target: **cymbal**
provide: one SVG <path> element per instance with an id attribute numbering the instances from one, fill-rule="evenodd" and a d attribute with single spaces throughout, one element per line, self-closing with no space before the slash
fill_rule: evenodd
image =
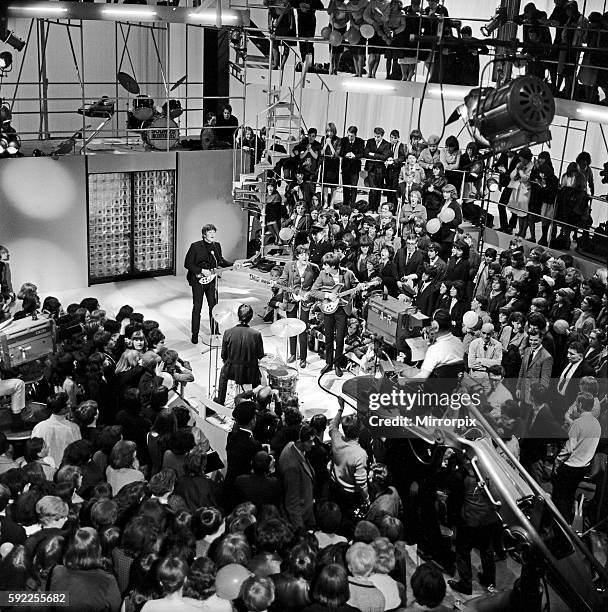
<path id="1" fill-rule="evenodd" d="M 237 324 L 238 319 L 235 306 L 230 303 L 220 302 L 213 307 L 212 312 L 213 319 L 222 327 L 231 327 Z"/>
<path id="2" fill-rule="evenodd" d="M 118 72 L 117 77 L 118 83 L 126 90 L 130 93 L 136 95 L 140 93 L 140 89 L 138 84 L 136 80 L 130 75 L 124 72 Z"/>
<path id="3" fill-rule="evenodd" d="M 276 355 L 266 353 L 263 358 L 259 360 L 259 366 L 266 369 L 271 369 L 280 366 L 284 365 L 282 358 Z"/>
<path id="4" fill-rule="evenodd" d="M 306 325 L 304 322 L 296 318 L 284 318 L 278 320 L 271 325 L 271 330 L 274 335 L 278 337 L 287 338 L 295 337 L 305 331 Z"/>

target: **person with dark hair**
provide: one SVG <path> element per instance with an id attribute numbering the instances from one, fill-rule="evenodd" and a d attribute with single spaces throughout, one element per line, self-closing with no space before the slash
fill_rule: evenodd
<path id="1" fill-rule="evenodd" d="M 229 329 L 224 333 L 221 351 L 221 357 L 224 363 L 220 373 L 216 402 L 223 405 L 226 398 L 228 380 L 234 380 L 237 385 L 257 387 L 260 383 L 261 377 L 258 362 L 264 355 L 264 347 L 261 333 L 249 327 L 249 323 L 253 317 L 253 310 L 249 304 L 241 304 L 238 309 L 237 314 L 239 322 L 236 326 Z"/>
<path id="2" fill-rule="evenodd" d="M 369 496 L 367 480 L 367 453 L 361 446 L 358 441 L 362 428 L 362 424 L 356 414 L 351 414 L 343 417 L 344 404 L 342 403 L 329 427 L 329 435 L 331 442 L 331 452 L 333 460 L 330 475 L 330 496 L 332 500 L 339 504 L 343 514 L 345 524 L 349 526 L 353 519 L 354 511 L 363 503 L 369 502 Z M 342 433 L 339 431 L 342 424 Z"/>
<path id="3" fill-rule="evenodd" d="M 301 610 L 310 603 L 310 583 L 314 575 L 316 548 L 311 547 L 308 543 L 301 541 L 289 551 L 287 559 L 284 565 L 284 570 L 279 574 L 272 576 L 276 590 L 276 598 L 272 610 L 278 612 L 295 612 Z"/>
<path id="4" fill-rule="evenodd" d="M 154 352 L 150 350 L 142 354 L 140 362 L 143 369 L 143 373 L 138 384 L 139 397 L 141 404 L 142 414 L 150 420 L 154 419 L 159 410 L 164 406 L 167 400 L 168 387 L 172 387 L 172 378 L 164 372 L 164 364 L 159 356 Z"/>
<path id="5" fill-rule="evenodd" d="M 184 465 L 186 456 L 195 446 L 195 441 L 194 436 L 191 431 L 184 429 L 178 429 L 171 437 L 169 443 L 169 447 L 164 453 L 162 465 L 163 469 L 170 468 L 174 470 L 178 477 L 184 476 Z"/>
<path id="6" fill-rule="evenodd" d="M 348 575 L 344 567 L 335 563 L 331 563 L 322 567 L 312 585 L 311 595 L 312 603 L 303 609 L 303 612 L 356 612 L 357 608 L 346 603 L 350 597 L 350 593 Z"/>
<path id="7" fill-rule="evenodd" d="M 192 289 L 193 301 L 191 328 L 191 342 L 197 345 L 200 328 L 200 314 L 205 296 L 208 304 L 210 327 L 212 334 L 216 329 L 211 312 L 217 301 L 217 283 L 215 269 L 223 267 L 228 267 L 233 264 L 223 258 L 221 246 L 215 239 L 217 228 L 210 223 L 202 227 L 202 240 L 192 243 L 186 255 L 184 266 L 188 270 L 187 279 Z"/>
<path id="8" fill-rule="evenodd" d="M 139 465 L 137 461 L 137 447 L 134 442 L 126 440 L 121 440 L 114 445 L 110 454 L 109 460 L 109 464 L 106 470 L 106 477 L 108 482 L 112 488 L 113 495 L 116 495 L 124 486 L 133 482 L 144 481 L 144 474 L 138 469 Z"/>
<path id="9" fill-rule="evenodd" d="M 7 543 L 11 543 L 15 545 L 24 544 L 26 540 L 26 533 L 23 526 L 6 516 L 6 509 L 12 497 L 10 489 L 5 484 L 0 484 L 0 545 Z"/>
<path id="10" fill-rule="evenodd" d="M 365 169 L 368 173 L 367 179 L 370 189 L 368 200 L 367 210 L 377 212 L 380 202 L 382 193 L 380 190 L 384 183 L 385 171 L 385 163 L 391 155 L 391 147 L 389 142 L 384 139 L 384 129 L 377 126 L 374 130 L 374 138 L 370 138 L 366 143 L 363 157 L 367 160 L 365 165 Z"/>
<path id="11" fill-rule="evenodd" d="M 442 604 L 446 594 L 446 585 L 445 580 L 441 571 L 437 566 L 430 563 L 424 563 L 417 567 L 411 578 L 410 582 L 415 601 L 426 609 L 435 612 L 449 612 L 449 608 Z"/>
<path id="12" fill-rule="evenodd" d="M 352 206 L 355 203 L 357 191 L 356 186 L 359 179 L 359 173 L 361 169 L 361 160 L 364 156 L 365 146 L 365 141 L 357 136 L 358 131 L 356 126 L 349 126 L 347 130 L 347 135 L 341 139 L 339 151 L 339 154 L 342 159 L 341 167 L 344 196 L 344 205 Z"/>
<path id="13" fill-rule="evenodd" d="M 341 365 L 344 349 L 344 340 L 346 332 L 347 316 L 352 313 L 352 305 L 351 301 L 340 300 L 336 309 L 333 313 L 326 313 L 324 317 L 325 359 L 329 369 L 333 366 L 337 376 L 341 377 L 343 373 Z M 332 253 L 328 253 L 323 258 L 323 269 L 312 286 L 310 296 L 318 300 L 327 299 L 334 299 L 332 288 L 339 284 L 341 291 L 348 291 L 355 288 L 358 283 L 357 279 L 352 271 L 339 268 L 339 259 Z"/>
<path id="14" fill-rule="evenodd" d="M 229 488 L 233 486 L 236 479 L 240 474 L 246 474 L 250 472 L 252 459 L 256 453 L 262 449 L 261 444 L 254 438 L 252 433 L 256 420 L 256 404 L 251 401 L 246 401 L 235 406 L 232 415 L 236 423 L 228 435 L 226 445 L 227 462 L 226 479 L 226 491 L 229 492 Z"/>
<path id="15" fill-rule="evenodd" d="M 237 477 L 235 483 L 235 496 L 238 503 L 246 501 L 250 501 L 259 508 L 264 505 L 272 505 L 280 507 L 282 500 L 282 494 L 281 483 L 275 475 L 271 475 L 270 471 L 273 459 L 266 451 L 262 450 L 255 453 L 252 459 L 252 472 L 247 474 L 242 474 Z"/>
<path id="16" fill-rule="evenodd" d="M 207 455 L 200 446 L 195 446 L 186 454 L 183 466 L 184 474 L 178 478 L 175 488 L 175 493 L 183 498 L 191 511 L 193 512 L 198 508 L 205 506 L 219 506 L 219 492 L 214 482 L 206 476 L 205 472 L 207 463 Z"/>
<path id="17" fill-rule="evenodd" d="M 560 407 L 561 417 L 572 404 L 578 395 L 580 379 L 586 376 L 593 376 L 595 373 L 594 369 L 585 361 L 584 356 L 586 349 L 586 343 L 574 340 L 568 343 L 567 352 L 567 363 L 554 381 L 554 390 L 555 405 Z"/>
<path id="18" fill-rule="evenodd" d="M 79 427 L 74 423 L 67 419 L 68 413 L 68 395 L 62 391 L 49 397 L 47 401 L 47 406 L 51 413 L 49 418 L 39 423 L 33 428 L 31 438 L 38 437 L 44 440 L 49 449 L 49 453 L 56 465 L 60 465 L 65 448 L 72 442 L 81 439 L 81 435 Z"/>
<path id="19" fill-rule="evenodd" d="M 312 449 L 315 432 L 309 425 L 302 425 L 299 432 L 298 440 L 289 442 L 282 451 L 278 461 L 278 472 L 283 486 L 285 510 L 293 526 L 297 529 L 305 528 L 309 529 L 314 526 L 315 520 L 313 508 L 314 500 L 314 471 L 305 455 Z"/>

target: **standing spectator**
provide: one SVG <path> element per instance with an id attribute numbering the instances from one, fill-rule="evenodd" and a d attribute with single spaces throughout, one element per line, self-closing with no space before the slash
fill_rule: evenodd
<path id="1" fill-rule="evenodd" d="M 321 158 L 322 168 L 321 181 L 323 185 L 322 197 L 325 204 L 329 205 L 331 202 L 339 181 L 339 165 L 341 139 L 337 138 L 337 129 L 335 124 L 330 122 L 326 128 L 325 137 L 321 145 Z"/>
<path id="2" fill-rule="evenodd" d="M 290 0 L 264 0 L 264 4 L 268 7 L 269 30 L 277 37 L 283 37 L 296 38 L 296 23 L 294 11 Z M 274 41 L 272 49 L 272 66 L 273 70 L 280 69 L 282 72 L 288 58 L 290 46 L 295 46 L 296 41 Z"/>
<path id="3" fill-rule="evenodd" d="M 81 439 L 81 435 L 79 427 L 74 423 L 68 420 L 68 398 L 67 394 L 63 392 L 58 392 L 47 399 L 47 406 L 51 413 L 49 418 L 37 424 L 33 429 L 31 434 L 32 438 L 38 437 L 43 439 L 49 450 L 49 455 L 53 460 L 56 465 L 60 465 L 65 449 L 70 443 Z"/>
<path id="4" fill-rule="evenodd" d="M 585 376 L 593 376 L 595 372 L 591 366 L 584 360 L 585 346 L 582 342 L 577 341 L 573 341 L 568 344 L 567 355 L 567 364 L 563 369 L 557 378 L 555 385 L 555 397 L 562 412 L 562 415 L 573 402 L 578 393 L 579 387 L 579 379 Z"/>
<path id="5" fill-rule="evenodd" d="M 501 343 L 493 337 L 494 333 L 494 327 L 492 323 L 484 323 L 481 328 L 481 337 L 472 341 L 469 347 L 468 356 L 468 364 L 471 376 L 479 381 L 486 393 L 490 391 L 491 387 L 488 373 L 490 368 L 494 366 L 501 366 L 503 351 Z"/>
<path id="6" fill-rule="evenodd" d="M 431 135 L 428 139 L 426 148 L 422 150 L 418 158 L 418 164 L 425 172 L 428 179 L 431 175 L 431 169 L 435 163 L 440 162 L 441 154 L 439 150 L 439 136 L 435 135 Z"/>
<path id="7" fill-rule="evenodd" d="M 261 450 L 254 454 L 252 461 L 252 472 L 247 474 L 242 474 L 237 477 L 235 482 L 236 496 L 236 502 L 241 503 L 246 501 L 250 501 L 260 508 L 264 505 L 268 504 L 280 507 L 282 500 L 281 484 L 276 476 L 270 474 L 270 470 L 273 463 L 273 458 L 265 451 Z"/>
<path id="8" fill-rule="evenodd" d="M 366 210 L 374 212 L 378 210 L 381 198 L 381 189 L 384 185 L 385 167 L 384 162 L 390 157 L 391 153 L 390 143 L 383 138 L 384 134 L 384 129 L 377 126 L 374 130 L 374 137 L 367 141 L 365 146 L 364 157 L 367 158 L 365 168 L 368 174 L 367 179 L 367 184 L 370 189 Z"/>
<path id="9" fill-rule="evenodd" d="M 283 484 L 285 510 L 292 525 L 297 529 L 309 529 L 313 527 L 315 522 L 313 506 L 314 502 L 314 471 L 305 454 L 311 451 L 315 432 L 309 425 L 303 425 L 300 429 L 298 440 L 289 442 L 281 452 L 278 463 L 278 470 Z"/>
<path id="10" fill-rule="evenodd" d="M 362 426 L 356 414 L 343 417 L 344 404 L 342 404 L 332 421 L 329 428 L 333 461 L 330 472 L 330 488 L 332 497 L 341 508 L 345 521 L 352 520 L 352 515 L 355 509 L 361 504 L 369 501 L 369 496 L 367 482 L 367 453 L 360 445 L 358 441 Z M 342 424 L 343 435 L 338 428 Z"/>
<path id="11" fill-rule="evenodd" d="M 531 404 L 530 387 L 532 383 L 537 382 L 547 388 L 549 387 L 551 373 L 553 366 L 553 356 L 541 345 L 541 336 L 538 330 L 530 330 L 528 337 L 529 346 L 524 351 L 517 382 L 517 396 L 520 401 L 529 405 Z"/>
<path id="12" fill-rule="evenodd" d="M 565 5 L 566 15 L 566 21 L 561 32 L 560 47 L 557 70 L 557 95 L 568 99 L 572 98 L 574 91 L 575 74 L 577 69 L 580 52 L 579 48 L 586 40 L 587 32 L 589 24 L 588 21 L 579 11 L 578 4 L 575 0 L 571 0 Z M 564 85 L 564 89 L 560 91 L 562 82 Z"/>
<path id="13" fill-rule="evenodd" d="M 341 141 L 339 150 L 339 154 L 342 159 L 342 181 L 344 196 L 344 205 L 351 206 L 355 203 L 357 190 L 355 189 L 359 179 L 359 173 L 361 169 L 361 160 L 364 156 L 365 150 L 365 143 L 362 139 L 357 137 L 357 126 L 348 126 L 347 135 Z"/>
<path id="14" fill-rule="evenodd" d="M 139 482 L 144 480 L 144 475 L 139 469 L 139 465 L 137 461 L 137 447 L 134 442 L 126 440 L 121 440 L 115 444 L 110 454 L 108 467 L 106 469 L 106 478 L 111 487 L 114 496 L 126 485 L 133 482 Z"/>
<path id="15" fill-rule="evenodd" d="M 254 402 L 246 401 L 237 405 L 234 409 L 232 414 L 236 424 L 228 435 L 226 445 L 227 461 L 226 482 L 228 486 L 232 486 L 237 478 L 240 474 L 248 474 L 250 470 L 252 460 L 255 454 L 262 449 L 261 445 L 253 436 L 253 430 L 256 420 L 256 406 Z"/>
<path id="16" fill-rule="evenodd" d="M 207 455 L 200 446 L 196 446 L 186 454 L 184 465 L 184 475 L 178 478 L 175 488 L 175 493 L 183 498 L 191 513 L 199 508 L 210 506 L 219 507 L 219 495 L 215 484 L 211 479 L 206 476 L 205 472 L 207 464 Z"/>
<path id="17" fill-rule="evenodd" d="M 513 213 L 518 218 L 519 228 L 518 235 L 524 237 L 527 225 L 528 210 L 531 192 L 530 178 L 534 167 L 533 157 L 530 149 L 525 148 L 519 151 L 519 161 L 516 167 L 511 174 L 511 182 L 509 185 L 512 190 L 509 201 L 509 207 Z"/>
<path id="18" fill-rule="evenodd" d="M 575 419 L 568 433 L 568 440 L 556 459 L 554 473 L 552 498 L 557 508 L 568 523 L 572 522 L 574 512 L 573 507 L 576 491 L 592 460 L 598 445 L 601 433 L 601 427 L 599 422 L 592 414 L 594 399 L 591 394 L 585 393 L 577 396 L 577 403 L 580 416 Z"/>
<path id="19" fill-rule="evenodd" d="M 362 612 L 384 612 L 385 608 L 385 597 L 370 579 L 372 573 L 376 562 L 376 554 L 373 547 L 369 544 L 361 542 L 356 542 L 351 545 L 346 554 L 346 562 L 351 575 L 349 579 L 350 596 L 348 603 Z"/>
<path id="20" fill-rule="evenodd" d="M 303 609 L 303 612 L 356 612 L 360 609 L 347 604 L 350 596 L 349 579 L 344 567 L 337 563 L 330 563 L 322 568 L 313 583 L 311 593 L 312 603 Z"/>
<path id="21" fill-rule="evenodd" d="M 405 162 L 407 150 L 405 145 L 399 142 L 400 135 L 398 130 L 392 130 L 390 133 L 390 141 L 391 153 L 385 163 L 386 167 L 386 175 L 385 177 L 387 192 L 386 191 L 387 201 L 393 203 L 393 205 L 397 205 L 397 190 L 399 183 L 399 177 L 401 168 Z"/>
<path id="22" fill-rule="evenodd" d="M 239 121 L 232 113 L 232 107 L 230 104 L 226 104 L 222 107 L 220 115 L 217 118 L 215 131 L 217 140 L 221 142 L 226 148 L 233 148 L 235 144 L 235 135 L 239 126 Z"/>
<path id="23" fill-rule="evenodd" d="M 314 44 L 309 39 L 313 39 L 315 35 L 316 25 L 316 11 L 325 9 L 320 0 L 294 0 L 291 4 L 296 9 L 297 15 L 298 38 L 301 38 L 300 47 L 302 66 L 302 71 L 305 72 L 314 65 Z"/>

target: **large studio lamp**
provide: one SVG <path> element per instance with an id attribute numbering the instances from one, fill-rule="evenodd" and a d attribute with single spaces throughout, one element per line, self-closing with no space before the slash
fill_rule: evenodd
<path id="1" fill-rule="evenodd" d="M 477 88 L 470 91 L 465 100 L 469 126 L 475 139 L 481 148 L 490 148 L 496 153 L 520 147 L 543 143 L 551 140 L 550 126 L 555 114 L 555 101 L 547 83 L 534 76 L 521 76 L 496 89 L 490 88 Z M 464 114 L 463 109 L 459 111 Z"/>

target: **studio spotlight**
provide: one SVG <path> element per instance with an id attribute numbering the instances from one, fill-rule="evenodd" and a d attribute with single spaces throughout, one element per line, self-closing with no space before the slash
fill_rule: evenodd
<path id="1" fill-rule="evenodd" d="M 499 6 L 496 10 L 495 15 L 488 21 L 486 25 L 481 27 L 481 34 L 487 38 L 497 29 L 503 25 L 508 21 L 507 9 L 503 6 Z"/>
<path id="2" fill-rule="evenodd" d="M 495 153 L 549 141 L 552 137 L 549 129 L 555 114 L 555 101 L 548 85 L 539 78 L 531 76 L 521 76 L 496 89 L 490 88 L 478 88 L 471 90 L 465 98 L 465 103 L 468 113 L 468 123 L 475 139 L 481 148 L 491 148 Z"/>
<path id="3" fill-rule="evenodd" d="M 7 51 L 0 53 L 0 71 L 5 72 L 11 69 L 13 58 L 11 53 Z"/>
<path id="4" fill-rule="evenodd" d="M 0 39 L 3 43 L 7 44 L 12 47 L 18 52 L 22 51 L 26 43 L 21 39 L 16 36 L 12 31 L 6 29 L 1 31 Z"/>

